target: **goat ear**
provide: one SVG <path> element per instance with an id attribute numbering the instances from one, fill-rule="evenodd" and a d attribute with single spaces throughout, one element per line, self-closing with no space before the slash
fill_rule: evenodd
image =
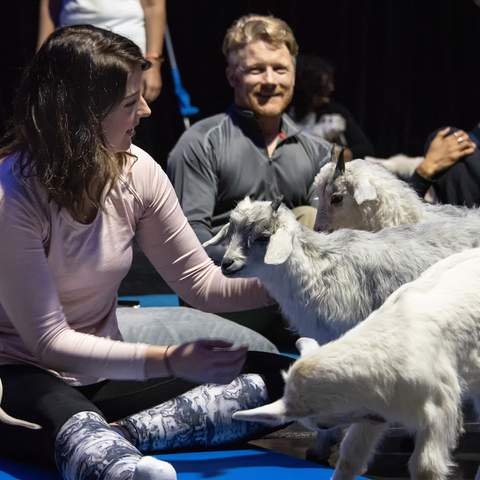
<path id="1" fill-rule="evenodd" d="M 357 183 L 354 188 L 354 197 L 356 204 L 360 205 L 366 201 L 371 201 L 377 199 L 377 192 L 375 187 L 366 179 L 363 179 Z"/>
<path id="2" fill-rule="evenodd" d="M 226 237 L 229 229 L 230 223 L 225 224 L 216 235 L 201 245 L 205 248 L 211 245 L 216 245 L 222 242 Z"/>
<path id="3" fill-rule="evenodd" d="M 291 253 L 293 248 L 292 241 L 292 237 L 287 232 L 281 229 L 271 236 L 269 241 L 264 259 L 265 264 L 276 265 L 283 264 L 287 260 Z"/>
<path id="4" fill-rule="evenodd" d="M 286 416 L 286 408 L 283 399 L 280 399 L 272 403 L 256 408 L 248 410 L 234 412 L 232 416 L 233 419 L 246 421 L 259 422 L 274 426 L 278 426 L 285 423 L 289 420 Z"/>
<path id="5" fill-rule="evenodd" d="M 280 206 L 284 198 L 283 195 L 280 195 L 271 202 L 271 207 L 274 212 L 276 212 Z"/>
<path id="6" fill-rule="evenodd" d="M 345 165 L 344 154 L 345 148 L 341 147 L 340 146 L 337 158 L 336 165 L 333 178 L 335 179 L 339 176 L 344 174 L 345 172 Z"/>

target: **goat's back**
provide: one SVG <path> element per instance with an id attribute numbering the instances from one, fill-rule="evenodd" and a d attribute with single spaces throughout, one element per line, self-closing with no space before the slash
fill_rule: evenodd
<path id="1" fill-rule="evenodd" d="M 342 229 L 329 234 L 317 233 L 302 229 L 303 236 L 302 248 L 295 248 L 285 269 L 286 276 L 282 282 L 278 282 L 278 278 L 267 281 L 267 286 L 280 305 L 285 314 L 301 335 L 314 337 L 322 343 L 334 339 L 364 319 L 374 310 L 381 306 L 388 296 L 400 286 L 415 279 L 433 264 L 455 253 L 480 246 L 480 215 L 464 217 L 452 217 L 446 221 L 437 221 L 393 227 L 376 232 Z"/>

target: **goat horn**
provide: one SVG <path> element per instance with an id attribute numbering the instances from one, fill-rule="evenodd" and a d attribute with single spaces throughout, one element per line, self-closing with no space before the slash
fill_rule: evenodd
<path id="1" fill-rule="evenodd" d="M 271 206 L 271 207 L 273 211 L 277 211 L 283 200 L 283 195 L 280 195 L 272 201 Z"/>
<path id="2" fill-rule="evenodd" d="M 334 178 L 337 178 L 339 175 L 344 174 L 345 170 L 345 165 L 344 154 L 345 148 L 341 147 L 340 147 L 338 155 L 334 174 Z"/>
<path id="3" fill-rule="evenodd" d="M 205 248 L 211 245 L 216 245 L 222 242 L 226 237 L 229 229 L 230 223 L 227 223 L 222 227 L 216 235 L 201 245 Z"/>

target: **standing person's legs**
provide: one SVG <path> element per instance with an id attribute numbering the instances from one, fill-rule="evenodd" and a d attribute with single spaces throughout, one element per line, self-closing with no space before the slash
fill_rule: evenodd
<path id="1" fill-rule="evenodd" d="M 0 438 L 8 438 L 8 442 L 1 442 L 0 455 L 7 456 L 23 461 L 31 461 L 42 464 L 51 464 L 55 462 L 64 480 L 89 480 L 93 478 L 100 480 L 147 480 L 155 478 L 159 480 L 173 480 L 177 477 L 171 464 L 147 457 L 143 457 L 137 449 L 107 423 L 100 410 L 80 392 L 47 371 L 32 366 L 18 365 L 0 365 L 0 374 L 4 388 L 3 406 L 12 413 L 42 426 L 41 430 L 30 430 L 0 423 Z"/>

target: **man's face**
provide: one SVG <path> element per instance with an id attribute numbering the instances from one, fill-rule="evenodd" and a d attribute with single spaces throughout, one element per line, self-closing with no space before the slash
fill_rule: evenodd
<path id="1" fill-rule="evenodd" d="M 235 104 L 240 107 L 252 110 L 258 117 L 273 117 L 280 116 L 290 103 L 293 93 L 295 74 L 293 58 L 284 44 L 279 48 L 262 41 L 256 41 L 246 45 L 245 47 L 230 55 L 227 70 L 227 78 L 234 91 Z"/>

